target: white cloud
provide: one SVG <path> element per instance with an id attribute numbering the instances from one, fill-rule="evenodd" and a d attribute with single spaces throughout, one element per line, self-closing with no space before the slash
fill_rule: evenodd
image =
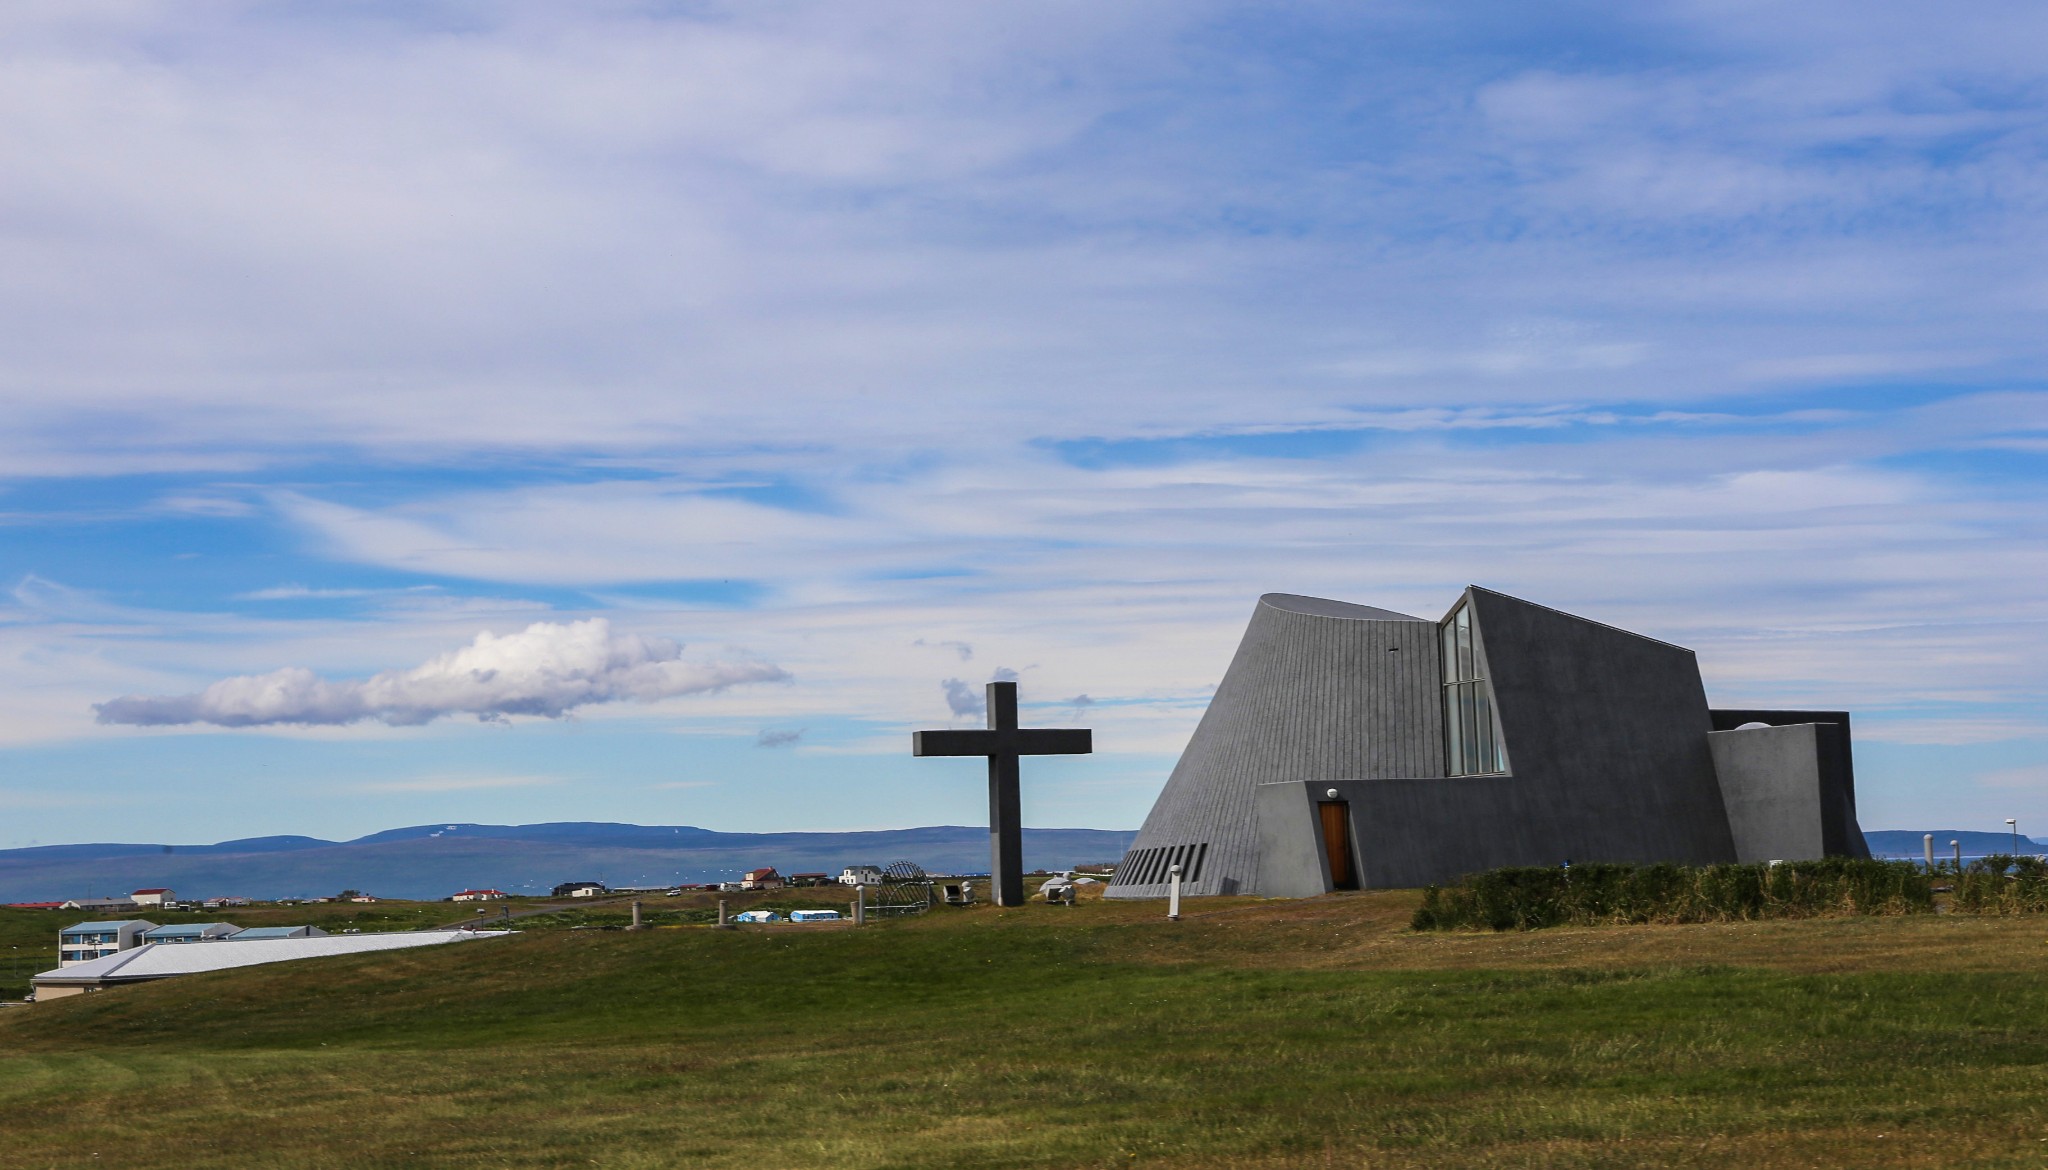
<path id="1" fill-rule="evenodd" d="M 383 672 L 367 680 L 329 682 L 303 666 L 221 680 L 194 695 L 127 696 L 95 706 L 100 723 L 154 726 L 206 723 L 230 728 L 279 724 L 338 725 L 373 719 L 398 727 L 423 724 L 446 715 L 467 713 L 488 719 L 516 716 L 560 717 L 580 706 L 630 700 L 642 702 L 716 691 L 744 683 L 787 679 L 782 669 L 766 662 L 693 662 L 682 660 L 682 646 L 672 641 L 631 634 L 613 635 L 605 618 L 566 623 L 538 622 L 519 633 L 500 637 L 485 630 L 471 644 L 408 670 Z"/>

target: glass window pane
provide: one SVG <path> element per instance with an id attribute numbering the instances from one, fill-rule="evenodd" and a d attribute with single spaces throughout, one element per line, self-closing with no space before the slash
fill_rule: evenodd
<path id="1" fill-rule="evenodd" d="M 1446 774 L 1452 776 L 1465 775 L 1465 765 L 1460 721 L 1457 714 L 1456 696 L 1458 687 L 1454 683 L 1443 689 L 1443 706 L 1446 752 Z"/>
<path id="2" fill-rule="evenodd" d="M 1457 680 L 1468 680 L 1476 677 L 1473 667 L 1469 609 L 1461 606 L 1456 619 L 1458 666 Z"/>
<path id="3" fill-rule="evenodd" d="M 1489 699 L 1483 689 L 1483 684 L 1474 683 L 1477 739 L 1478 748 L 1473 770 L 1476 774 L 1495 771 L 1493 764 L 1495 753 L 1494 732 Z"/>
<path id="4" fill-rule="evenodd" d="M 1464 689 L 1464 767 L 1467 776 L 1479 770 L 1479 711 L 1479 682 L 1465 682 Z"/>

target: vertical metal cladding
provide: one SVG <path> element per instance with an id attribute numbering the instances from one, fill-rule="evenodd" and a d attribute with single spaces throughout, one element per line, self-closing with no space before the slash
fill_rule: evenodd
<path id="1" fill-rule="evenodd" d="M 1258 837 L 1253 795 L 1261 782 L 1442 776 L 1442 723 L 1436 622 L 1375 608 L 1285 594 L 1262 596 L 1229 669 L 1152 811 L 1105 892 L 1108 897 L 1157 897 L 1167 893 L 1171 865 L 1182 865 L 1183 893 L 1216 895 L 1257 889 Z"/>

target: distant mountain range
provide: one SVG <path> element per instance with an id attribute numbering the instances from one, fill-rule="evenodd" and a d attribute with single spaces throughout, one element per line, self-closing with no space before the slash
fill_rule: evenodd
<path id="1" fill-rule="evenodd" d="M 1950 841 L 1957 841 L 1965 858 L 1992 854 L 2007 854 L 2014 851 L 2014 839 L 2012 833 L 1954 830 L 1932 830 L 1936 859 L 1953 856 Z M 1866 831 L 1865 837 L 1874 857 L 1918 859 L 1924 857 L 1924 831 Z M 2048 853 L 2048 843 L 2020 835 L 2018 842 L 2021 853 Z"/>
<path id="2" fill-rule="evenodd" d="M 345 842 L 298 836 L 259 837 L 204 845 L 98 843 L 0 850 L 0 902 L 48 901 L 123 893 L 139 888 L 168 887 L 185 899 L 241 895 L 260 899 L 331 894 L 347 887 L 393 898 L 441 898 L 465 888 L 497 888 L 513 893 L 545 893 L 561 882 L 595 880 L 619 887 L 731 880 L 750 867 L 773 866 L 783 873 L 837 872 L 846 865 L 912 860 L 932 872 L 977 873 L 989 870 L 989 830 L 979 827 L 947 826 L 846 833 L 726 833 L 695 827 L 572 822 L 517 826 L 438 824 L 388 830 Z M 1023 829 L 1026 868 L 1059 869 L 1119 859 L 1136 835 L 1133 830 Z"/>

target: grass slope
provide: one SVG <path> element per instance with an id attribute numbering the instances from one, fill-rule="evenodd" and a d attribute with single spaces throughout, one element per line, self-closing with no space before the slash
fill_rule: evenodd
<path id="1" fill-rule="evenodd" d="M 2048 1143 L 2048 988 L 2037 921 L 1947 917 L 1564 929 L 1531 935 L 1409 933 L 1413 894 L 1372 894 L 1290 903 L 1204 901 L 1187 921 L 1166 924 L 1156 904 L 952 912 L 865 929 L 534 931 L 513 940 L 232 971 L 0 1013 L 0 1166 L 613 1167 L 1288 1167 L 2039 1166 Z"/>

